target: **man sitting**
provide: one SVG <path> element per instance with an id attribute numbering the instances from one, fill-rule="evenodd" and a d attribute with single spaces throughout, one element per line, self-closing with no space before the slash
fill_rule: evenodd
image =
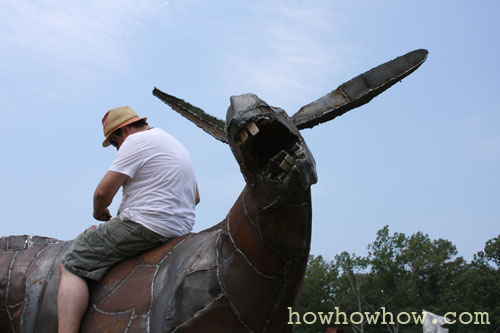
<path id="1" fill-rule="evenodd" d="M 105 139 L 102 145 L 106 147 L 110 145 L 114 146 L 118 151 L 112 164 L 95 190 L 93 215 L 96 220 L 108 222 L 87 229 L 77 237 L 63 258 L 60 267 L 61 275 L 58 296 L 58 329 L 60 333 L 77 332 L 88 305 L 89 294 L 86 278 L 99 281 L 110 267 L 120 261 L 137 255 L 162 244 L 170 239 L 191 232 L 195 219 L 195 207 L 200 199 L 191 158 L 185 147 L 173 137 L 162 129 L 150 127 L 144 118 L 140 118 L 128 105 L 107 111 L 102 121 Z M 112 218 L 108 208 L 120 187 L 123 187 L 122 200 L 117 217 Z"/>

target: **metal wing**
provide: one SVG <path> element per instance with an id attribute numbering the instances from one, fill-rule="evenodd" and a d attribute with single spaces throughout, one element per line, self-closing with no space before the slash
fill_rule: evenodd
<path id="1" fill-rule="evenodd" d="M 205 112 L 201 109 L 190 104 L 181 99 L 163 92 L 155 87 L 152 94 L 157 97 L 176 111 L 186 118 L 190 120 L 199 127 L 217 139 L 225 143 L 229 143 L 227 137 L 224 131 L 225 123 L 224 121 L 210 115 Z"/>
<path id="2" fill-rule="evenodd" d="M 310 128 L 339 116 L 352 109 L 367 103 L 376 96 L 383 92 L 399 81 L 413 72 L 427 59 L 428 51 L 424 49 L 420 49 L 408 53 L 395 59 L 374 68 L 342 84 L 336 89 L 317 100 L 309 104 L 304 106 L 296 113 L 291 117 L 298 129 Z"/>

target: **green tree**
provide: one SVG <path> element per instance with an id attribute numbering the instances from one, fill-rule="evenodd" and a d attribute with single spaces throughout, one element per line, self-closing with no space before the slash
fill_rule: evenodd
<path id="1" fill-rule="evenodd" d="M 338 310 L 347 313 L 347 324 L 322 324 L 318 321 L 313 325 L 296 326 L 295 332 L 325 332 L 328 326 L 341 327 L 353 332 L 418 332 L 422 332 L 422 325 L 411 322 L 406 325 L 399 324 L 396 317 L 398 313 L 404 312 L 420 314 L 423 309 L 441 315 L 450 312 L 460 313 L 465 312 L 486 312 L 491 325 L 465 325 L 458 323 L 450 326 L 450 332 L 493 332 L 498 328 L 500 333 L 500 236 L 492 239 L 487 242 L 483 251 L 478 252 L 470 264 L 457 254 L 456 248 L 450 241 L 443 239 L 431 240 L 428 235 L 418 232 L 410 236 L 400 233 L 390 234 L 388 225 L 377 232 L 377 236 L 374 242 L 368 245 L 368 254 L 364 258 L 344 252 L 336 256 L 334 261 L 328 262 L 320 256 L 310 258 L 304 282 L 304 290 L 300 312 L 326 313 Z M 349 314 L 356 312 L 373 314 L 383 309 L 395 315 L 392 323 L 389 317 L 385 318 L 388 323 L 382 324 L 380 319 L 378 324 L 350 320 Z"/>
<path id="2" fill-rule="evenodd" d="M 474 259 L 456 280 L 454 285 L 455 295 L 455 308 L 458 313 L 465 312 L 483 312 L 488 313 L 490 324 L 477 326 L 473 324 L 465 325 L 457 324 L 458 332 L 500 332 L 500 272 L 499 268 L 500 258 L 500 236 L 487 241 L 483 250 L 474 255 Z"/>
<path id="3" fill-rule="evenodd" d="M 339 255 L 335 256 L 335 266 L 337 271 L 341 273 L 337 279 L 337 285 L 334 287 L 329 300 L 332 307 L 339 312 L 344 312 L 348 314 L 356 312 L 361 313 L 367 311 L 367 303 L 364 298 L 365 294 L 367 259 L 344 251 Z M 352 331 L 363 333 L 365 331 L 366 322 L 359 322 L 359 317 L 352 322 L 350 316 L 346 315 L 346 319 L 340 315 L 339 320 L 342 324 L 337 327 L 351 327 Z"/>
<path id="4" fill-rule="evenodd" d="M 299 311 L 301 315 L 308 312 L 312 312 L 316 313 L 320 312 L 327 313 L 333 310 L 329 301 L 331 296 L 339 285 L 337 281 L 339 272 L 333 263 L 325 261 L 322 255 L 316 256 L 310 255 L 305 275 Z M 319 321 L 311 325 L 304 324 L 300 318 L 301 324 L 294 325 L 294 332 L 308 333 L 325 332 L 328 325 L 324 325 Z"/>

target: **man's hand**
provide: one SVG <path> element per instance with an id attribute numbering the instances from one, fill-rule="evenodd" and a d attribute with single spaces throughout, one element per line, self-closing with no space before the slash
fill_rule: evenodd
<path id="1" fill-rule="evenodd" d="M 107 221 L 111 219 L 112 217 L 110 213 L 108 208 L 104 208 L 106 209 L 102 212 L 101 213 L 97 213 L 94 211 L 93 215 L 96 220 L 103 221 Z"/>
<path id="2" fill-rule="evenodd" d="M 116 172 L 111 171 L 107 171 L 107 172 L 99 184 L 94 194 L 94 212 L 93 214 L 94 218 L 100 221 L 107 221 L 112 217 L 107 207 L 111 204 L 113 198 L 117 192 L 120 187 L 127 181 L 128 177 L 127 175 Z"/>
<path id="3" fill-rule="evenodd" d="M 195 206 L 199 204 L 198 203 L 200 202 L 200 196 L 198 186 L 196 183 L 196 187 L 195 202 Z"/>

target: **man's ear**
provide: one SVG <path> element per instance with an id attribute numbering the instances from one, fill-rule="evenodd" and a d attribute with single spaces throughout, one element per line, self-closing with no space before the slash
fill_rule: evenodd
<path id="1" fill-rule="evenodd" d="M 132 134 L 131 133 L 131 129 L 130 126 L 127 125 L 127 126 L 122 127 L 121 130 L 121 135 L 124 140 L 128 135 Z"/>

